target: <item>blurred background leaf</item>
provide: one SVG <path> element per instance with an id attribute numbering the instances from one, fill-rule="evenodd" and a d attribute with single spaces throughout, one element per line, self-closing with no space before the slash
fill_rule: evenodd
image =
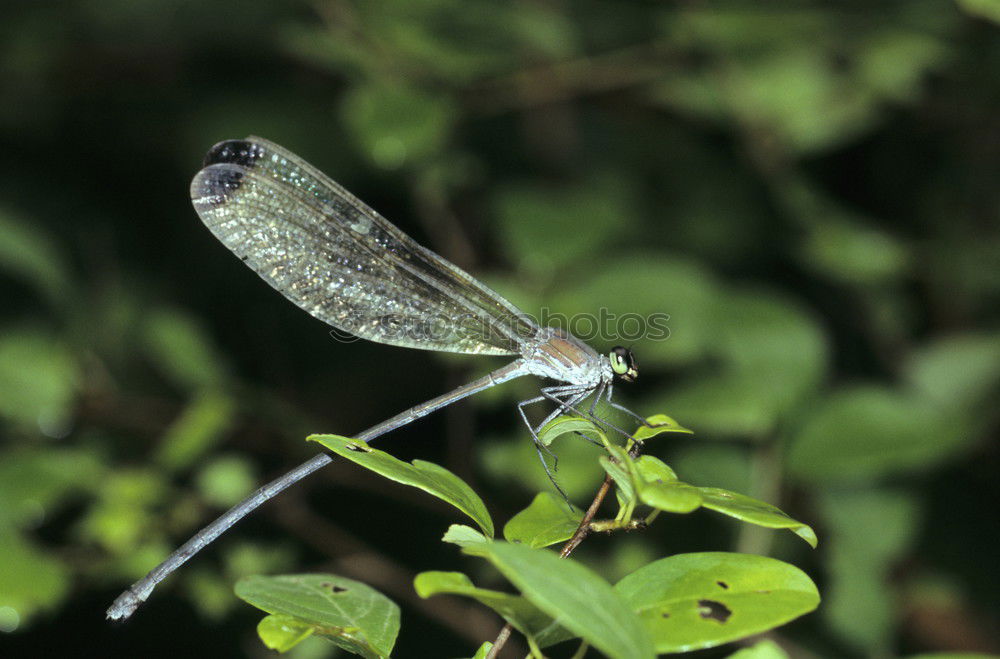
<path id="1" fill-rule="evenodd" d="M 0 387 L 5 392 L 0 402 L 0 414 L 15 423 L 32 428 L 50 436 L 62 436 L 70 420 L 72 400 L 77 386 L 77 369 L 72 352 L 58 340 L 37 329 L 21 328 L 10 330 L 0 337 Z"/>
<path id="2" fill-rule="evenodd" d="M 38 288 L 39 292 L 46 296 L 53 302 L 59 302 L 63 296 L 69 292 L 71 284 L 57 250 L 53 243 L 36 229 L 29 228 L 28 222 L 13 217 L 0 208 L 0 233 L 4 237 L 0 241 L 0 270 L 4 275 L 17 277 Z"/>

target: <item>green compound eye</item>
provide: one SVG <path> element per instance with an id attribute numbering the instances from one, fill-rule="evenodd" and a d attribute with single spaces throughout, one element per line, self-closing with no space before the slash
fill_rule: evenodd
<path id="1" fill-rule="evenodd" d="M 609 358 L 611 362 L 612 369 L 616 375 L 623 375 L 627 373 L 628 367 L 627 363 L 622 356 L 614 351 L 609 354 Z"/>
<path id="2" fill-rule="evenodd" d="M 612 349 L 608 356 L 610 363 L 613 372 L 623 380 L 629 382 L 634 381 L 638 376 L 637 364 L 631 351 L 623 347 L 617 346 Z"/>

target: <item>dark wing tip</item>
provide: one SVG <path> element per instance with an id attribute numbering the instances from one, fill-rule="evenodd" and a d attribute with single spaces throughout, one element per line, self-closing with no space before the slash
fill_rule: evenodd
<path id="1" fill-rule="evenodd" d="M 210 207 L 219 206 L 227 202 L 243 184 L 245 174 L 241 166 L 224 163 L 218 163 L 207 166 L 198 172 L 192 181 L 190 189 L 191 198 L 199 210 L 204 206 Z"/>
<path id="2" fill-rule="evenodd" d="M 236 164 L 246 168 L 252 168 L 265 154 L 264 147 L 252 141 L 245 140 L 227 140 L 218 143 L 211 148 L 206 155 L 203 162 L 203 167 L 221 163 Z"/>

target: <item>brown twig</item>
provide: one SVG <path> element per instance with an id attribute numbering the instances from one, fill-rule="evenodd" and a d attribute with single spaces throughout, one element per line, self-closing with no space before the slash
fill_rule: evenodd
<path id="1" fill-rule="evenodd" d="M 597 510 L 605 498 L 610 489 L 612 480 L 610 475 L 606 475 L 604 480 L 601 485 L 573 535 L 564 545 L 560 551 L 560 558 L 567 558 L 576 548 L 591 532 L 591 523 L 596 515 Z"/>
<path id="2" fill-rule="evenodd" d="M 559 554 L 561 558 L 567 558 L 592 531 L 592 523 L 600 506 L 610 490 L 612 479 L 609 473 L 605 478 L 580 522 L 572 537 L 564 544 Z M 494 642 L 493 646 L 487 655 L 485 659 L 495 659 L 510 636 L 513 627 L 508 623 L 501 630 Z M 629 457 L 635 458 L 641 450 L 642 442 L 634 441 L 628 452 Z"/>
<path id="3" fill-rule="evenodd" d="M 615 51 L 585 56 L 575 59 L 547 63 L 498 78 L 479 83 L 469 90 L 467 101 L 472 108 L 486 114 L 529 108 L 570 100 L 578 96 L 596 94 L 647 84 L 662 77 L 678 54 L 672 45 L 661 40 L 629 46 Z"/>
<path id="4" fill-rule="evenodd" d="M 607 475 L 597 492 L 573 535 L 564 545 L 560 551 L 560 558 L 567 558 L 589 534 L 591 530 L 590 526 L 599 508 L 610 489 L 611 477 Z M 508 623 L 501 630 L 494 642 L 493 646 L 487 655 L 485 659 L 495 659 L 504 646 L 511 634 L 512 626 Z"/>

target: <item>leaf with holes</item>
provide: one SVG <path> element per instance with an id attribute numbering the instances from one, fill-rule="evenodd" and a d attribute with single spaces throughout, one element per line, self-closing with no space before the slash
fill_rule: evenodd
<path id="1" fill-rule="evenodd" d="M 537 495 L 529 507 L 518 513 L 507 522 L 503 529 L 504 538 L 510 542 L 536 548 L 545 547 L 569 539 L 578 527 L 583 515 L 582 511 L 568 504 L 547 491 Z"/>
<path id="2" fill-rule="evenodd" d="M 734 553 L 712 552 L 674 555 L 651 563 L 628 575 L 616 584 L 615 589 L 644 622 L 659 653 L 685 652 L 719 645 L 774 628 L 815 609 L 820 600 L 816 586 L 808 576 L 796 567 L 768 557 Z"/>
<path id="3" fill-rule="evenodd" d="M 362 583 L 334 575 L 314 575 L 252 576 L 239 580 L 234 589 L 238 597 L 271 615 L 262 624 L 261 639 L 273 649 L 288 648 L 302 640 L 311 633 L 327 639 L 339 647 L 369 659 L 377 659 L 389 656 L 399 631 L 400 613 L 397 605 L 377 591 Z"/>
<path id="4" fill-rule="evenodd" d="M 487 536 L 492 537 L 494 532 L 493 522 L 483 502 L 470 486 L 453 473 L 434 463 L 418 460 L 408 463 L 400 460 L 385 452 L 372 448 L 363 442 L 335 435 L 312 435 L 307 439 L 317 442 L 341 456 L 394 481 L 419 488 L 449 503 L 463 512 L 475 521 Z"/>

